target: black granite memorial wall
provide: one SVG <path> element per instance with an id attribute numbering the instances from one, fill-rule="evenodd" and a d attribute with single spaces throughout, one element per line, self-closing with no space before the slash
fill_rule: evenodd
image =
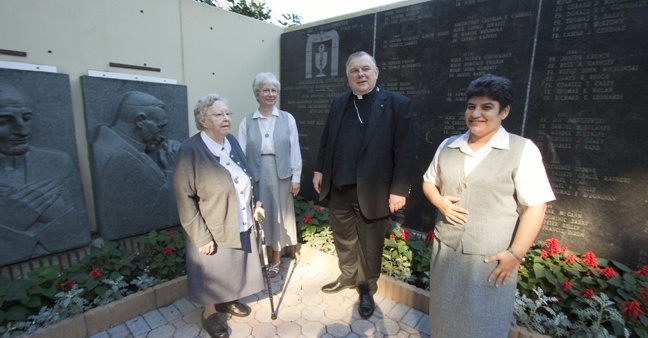
<path id="1" fill-rule="evenodd" d="M 441 141 L 449 136 L 465 132 L 465 88 L 471 80 L 488 72 L 512 79 L 516 95 L 511 112 L 503 125 L 508 131 L 530 138 L 540 147 L 557 200 L 551 203 L 539 239 L 554 237 L 578 253 L 593 250 L 601 257 L 616 259 L 634 267 L 648 263 L 648 139 L 648 118 L 640 110 L 646 103 L 648 48 L 643 42 L 648 31 L 648 6 L 646 1 L 626 0 L 581 1 L 573 0 L 541 1 L 533 0 L 434 0 L 286 33 L 281 38 L 281 108 L 294 114 L 298 122 L 304 162 L 303 195 L 308 199 L 316 199 L 311 180 L 320 135 L 333 95 L 346 89 L 345 59 L 352 51 L 365 50 L 376 57 L 380 71 L 378 84 L 387 89 L 404 93 L 414 100 L 417 129 L 417 168 L 412 178 L 412 193 L 405 211 L 405 226 L 424 231 L 431 229 L 435 210 L 421 193 L 422 176 Z"/>

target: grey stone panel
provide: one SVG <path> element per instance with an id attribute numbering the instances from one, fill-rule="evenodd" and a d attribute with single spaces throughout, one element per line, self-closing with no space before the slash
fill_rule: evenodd
<path id="1" fill-rule="evenodd" d="M 64 74 L 4 69 L 0 69 L 0 266 L 80 247 L 90 242 L 90 228 L 84 201 L 83 189 L 78 168 L 78 156 L 75 138 L 69 76 Z"/>
<path id="2" fill-rule="evenodd" d="M 186 86 L 83 76 L 81 80 L 90 158 L 97 223 L 102 239 L 113 240 L 136 235 L 179 224 L 171 183 L 174 155 L 182 141 L 188 138 L 187 97 Z"/>

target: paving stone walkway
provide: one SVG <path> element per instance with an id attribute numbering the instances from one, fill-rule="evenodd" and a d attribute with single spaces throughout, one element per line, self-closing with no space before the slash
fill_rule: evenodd
<path id="1" fill-rule="evenodd" d="M 284 338 L 307 337 L 322 337 L 326 338 L 339 337 L 428 337 L 430 333 L 428 315 L 422 312 L 376 294 L 374 298 L 377 305 L 374 315 L 368 320 L 361 319 L 357 313 L 358 297 L 356 290 L 347 289 L 336 294 L 325 294 L 321 292 L 320 287 L 338 277 L 308 264 L 284 257 L 280 273 L 272 281 L 273 298 L 278 319 L 272 320 L 267 289 L 241 300 L 252 308 L 252 314 L 247 317 L 232 317 L 227 321 L 231 337 L 279 337 Z M 154 310 L 92 336 L 89 338 L 210 338 L 200 325 L 201 307 L 183 298 L 166 307 Z"/>

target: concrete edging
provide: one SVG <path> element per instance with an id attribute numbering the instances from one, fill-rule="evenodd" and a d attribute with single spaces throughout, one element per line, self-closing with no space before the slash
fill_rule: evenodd
<path id="1" fill-rule="evenodd" d="M 166 306 L 177 300 L 187 296 L 187 282 L 186 275 L 127 296 L 122 299 L 100 307 L 95 308 L 73 317 L 68 318 L 53 325 L 39 329 L 32 334 L 23 337 L 38 338 L 64 337 L 69 338 L 85 338 L 155 309 Z"/>

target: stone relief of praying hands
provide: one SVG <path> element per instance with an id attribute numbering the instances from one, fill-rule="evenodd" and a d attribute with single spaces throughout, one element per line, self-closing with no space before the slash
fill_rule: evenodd
<path id="1" fill-rule="evenodd" d="M 11 228 L 18 231 L 28 231 L 31 226 L 38 222 L 47 223 L 52 221 L 68 209 L 60 198 L 62 191 L 60 182 L 49 179 L 31 183 L 19 188 L 4 186 L 0 186 L 0 225 Z"/>

